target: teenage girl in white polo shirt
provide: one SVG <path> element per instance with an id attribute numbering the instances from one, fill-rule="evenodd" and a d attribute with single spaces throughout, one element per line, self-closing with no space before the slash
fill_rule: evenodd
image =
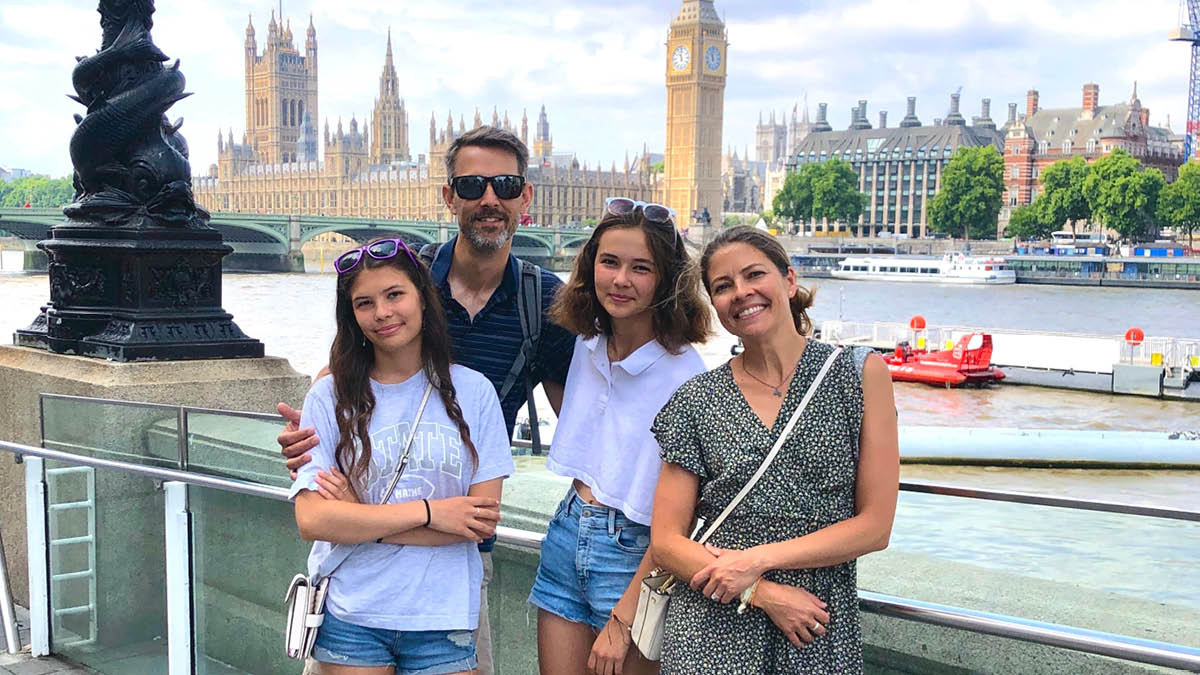
<path id="1" fill-rule="evenodd" d="M 655 672 L 658 665 L 642 659 L 631 643 L 630 628 L 637 604 L 638 583 L 653 567 L 648 551 L 651 508 L 661 465 L 658 444 L 649 430 L 655 416 L 679 385 L 707 369 L 691 343 L 706 340 L 711 335 L 711 311 L 700 293 L 698 279 L 668 207 L 610 197 L 604 215 L 578 257 L 569 282 L 561 288 L 550 311 L 552 319 L 578 336 L 565 388 L 562 409 L 547 464 L 551 471 L 574 480 L 548 528 L 530 601 L 538 607 L 538 649 L 541 674 L 558 674 Z"/>

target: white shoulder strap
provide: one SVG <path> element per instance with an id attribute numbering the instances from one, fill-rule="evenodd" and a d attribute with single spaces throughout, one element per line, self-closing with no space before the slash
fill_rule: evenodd
<path id="1" fill-rule="evenodd" d="M 770 451 L 758 469 L 742 489 L 727 506 L 718 517 L 705 531 L 697 542 L 702 544 L 706 542 L 709 538 L 746 496 L 764 474 L 787 439 L 836 359 L 842 353 L 842 348 L 838 347 L 828 357 Z"/>

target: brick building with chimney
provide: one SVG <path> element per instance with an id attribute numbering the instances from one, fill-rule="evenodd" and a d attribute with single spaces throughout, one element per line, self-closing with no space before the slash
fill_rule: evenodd
<path id="1" fill-rule="evenodd" d="M 1146 167 L 1161 169 L 1168 182 L 1174 181 L 1184 160 L 1182 135 L 1175 134 L 1168 128 L 1150 126 L 1150 110 L 1142 106 L 1135 83 L 1129 102 L 1101 106 L 1099 84 L 1083 84 L 1081 107 L 1045 109 L 1039 108 L 1039 92 L 1031 89 L 1027 94 L 1025 115 L 1018 117 L 1016 104 L 1009 104 L 1008 119 L 1004 129 L 1005 191 L 1003 206 L 1000 213 L 998 231 L 1003 232 L 1014 208 L 1032 203 L 1040 191 L 1040 174 L 1048 165 L 1079 155 L 1090 163 L 1120 148 L 1134 156 Z"/>

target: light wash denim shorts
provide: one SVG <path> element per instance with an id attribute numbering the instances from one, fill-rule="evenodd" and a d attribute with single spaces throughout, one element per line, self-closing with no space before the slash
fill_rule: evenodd
<path id="1" fill-rule="evenodd" d="M 318 661 L 337 665 L 356 666 L 395 666 L 395 675 L 442 675 L 473 670 L 476 666 L 476 659 L 473 630 L 439 631 L 397 631 L 359 626 L 339 619 L 326 610 L 311 656 Z"/>
<path id="2" fill-rule="evenodd" d="M 572 487 L 560 504 L 548 528 L 542 545 L 539 565 L 529 599 L 531 604 L 573 622 L 584 623 L 598 630 L 607 623 L 611 611 L 631 583 L 650 542 L 649 527 L 630 520 L 619 510 L 603 506 L 596 506 L 583 501 Z"/>

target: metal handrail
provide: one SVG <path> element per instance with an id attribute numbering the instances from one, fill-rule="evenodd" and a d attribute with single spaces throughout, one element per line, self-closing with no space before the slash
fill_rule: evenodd
<path id="1" fill-rule="evenodd" d="M 900 481 L 900 491 L 917 493 L 1044 506 L 1090 511 L 1103 512 L 1200 522 L 1200 512 L 1171 508 L 1144 506 L 1134 504 L 1065 498 L 1029 493 L 987 490 L 958 486 L 935 484 L 922 482 Z"/>
<path id="2" fill-rule="evenodd" d="M 859 590 L 860 607 L 863 611 L 950 628 L 991 635 L 1161 666 L 1200 671 L 1200 650 L 1182 645 L 1152 641 L 1020 618 L 890 596 Z M 19 455 L 27 455 L 99 468 L 122 470 L 164 480 L 224 490 L 281 501 L 288 501 L 288 490 L 243 481 L 190 472 L 79 455 L 50 449 L 0 441 L 0 450 Z M 497 539 L 502 543 L 528 549 L 540 550 L 544 534 L 502 526 L 497 526 Z"/>

